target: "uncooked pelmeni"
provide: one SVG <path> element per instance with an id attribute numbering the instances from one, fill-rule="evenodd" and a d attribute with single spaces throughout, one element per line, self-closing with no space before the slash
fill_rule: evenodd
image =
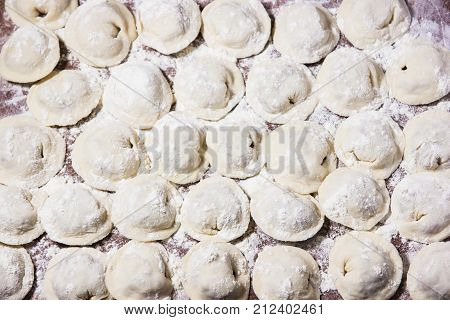
<path id="1" fill-rule="evenodd" d="M 365 171 L 368 170 L 375 179 L 386 179 L 394 172 L 401 162 L 405 145 L 405 139 L 402 131 L 398 125 L 387 115 L 381 112 L 375 111 L 366 111 L 351 116 L 342 123 L 337 129 L 334 143 L 335 151 L 339 159 L 348 167 L 353 169 Z"/>
<path id="2" fill-rule="evenodd" d="M 275 48 L 284 56 L 300 63 L 314 63 L 319 61 L 331 52 L 339 41 L 340 33 L 334 17 L 323 7 L 317 3 L 305 2 L 301 1 L 290 5 L 282 6 L 278 14 L 275 19 L 275 23 L 273 40 Z"/>
<path id="3" fill-rule="evenodd" d="M 116 252 L 109 263 L 106 273 L 106 285 L 113 298 L 120 300 L 155 300 L 170 299 L 173 288 L 168 262 L 169 263 L 168 253 L 160 243 L 146 243 L 134 241 L 130 241 Z"/>
<path id="4" fill-rule="evenodd" d="M 364 53 L 354 48 L 344 47 L 336 50 L 326 57 L 317 76 L 318 97 L 320 102 L 331 111 L 341 116 L 347 117 L 359 111 L 372 110 L 377 109 L 382 103 L 384 98 L 387 94 L 383 70 L 370 58 Z"/>
<path id="5" fill-rule="evenodd" d="M 137 3 L 136 21 L 139 38 L 144 44 L 164 54 L 173 54 L 187 47 L 198 35 L 202 24 L 200 10 L 197 4 L 192 0 L 163 0 L 141 1 Z"/>
<path id="6" fill-rule="evenodd" d="M 315 260 L 309 253 L 302 249 L 290 246 L 276 246 L 274 247 L 266 247 L 263 251 L 259 253 L 254 266 L 252 285 L 256 295 L 261 300 L 320 300 L 320 277 L 319 268 Z"/>
<path id="7" fill-rule="evenodd" d="M 329 267 L 328 271 L 338 291 L 343 298 L 349 300 L 353 299 L 360 300 L 379 300 L 388 299 L 393 296 L 401 283 L 403 268 L 402 260 L 396 248 L 389 242 L 385 240 L 380 236 L 374 233 L 361 231 L 353 231 L 342 236 L 338 237 L 329 255 Z"/>
<path id="8" fill-rule="evenodd" d="M 180 222 L 179 212 L 183 200 L 180 194 L 172 184 L 163 178 L 156 175 L 150 175 L 144 174 L 120 183 L 116 193 L 113 197 L 112 212 L 112 220 L 119 232 L 128 238 L 140 241 L 147 241 L 162 240 L 170 237 L 179 228 Z"/>
<path id="9" fill-rule="evenodd" d="M 105 109 L 118 119 L 123 121 L 133 128 L 142 129 L 148 129 L 152 127 L 157 120 L 165 114 L 168 113 L 173 102 L 173 96 L 169 84 L 162 73 L 157 66 L 150 62 L 130 62 L 112 69 L 110 77 L 106 85 L 103 96 L 103 105 Z"/>
<path id="10" fill-rule="evenodd" d="M 450 242 L 440 242 L 428 245 L 422 249 L 413 257 L 407 276 L 407 288 L 413 300 L 450 300 Z"/>
<path id="11" fill-rule="evenodd" d="M 28 25 L 15 31 L 2 47 L 0 54 L 0 76 L 8 81 L 20 83 L 31 83 L 39 80 L 50 74 L 57 64 L 60 58 L 60 52 L 59 41 L 56 35 L 51 31 L 34 26 Z"/>
<path id="12" fill-rule="evenodd" d="M 190 299 L 199 300 L 216 300 L 220 299 L 233 300 L 245 300 L 248 298 L 250 283 L 250 277 L 247 262 L 244 256 L 235 246 L 228 243 L 214 242 L 206 241 L 194 245 L 183 258 L 181 268 L 181 277 L 184 290 Z"/>
<path id="13" fill-rule="evenodd" d="M 222 49 L 238 58 L 245 58 L 257 54 L 263 50 L 269 38 L 271 31 L 271 21 L 263 5 L 257 0 L 215 0 L 207 5 L 202 12 L 202 21 L 203 19 L 202 33 L 207 45 L 212 48 Z"/>
<path id="14" fill-rule="evenodd" d="M 63 166 L 65 157 L 66 147 L 64 140 L 56 130 L 42 126 L 33 118 L 27 115 L 21 114 L 4 118 L 0 120 L 0 183 L 17 186 L 26 189 L 39 187 L 45 184 L 54 176 L 58 173 Z"/>
<path id="15" fill-rule="evenodd" d="M 356 47 L 360 49 L 365 49 L 391 41 L 395 41 L 399 37 L 408 31 L 411 21 L 411 16 L 407 5 L 404 0 L 344 0 L 341 4 L 337 12 L 337 22 L 340 29 L 349 41 Z"/>
<path id="16" fill-rule="evenodd" d="M 57 255 L 52 258 L 48 264 L 43 283 L 43 293 L 47 300 L 97 300 L 109 298 L 109 293 L 105 284 L 105 276 L 108 260 L 105 254 L 93 248 L 68 248 L 60 250 Z"/>
<path id="17" fill-rule="evenodd" d="M 65 29 L 64 40 L 67 46 L 79 60 L 89 65 L 97 67 L 106 67 L 116 65 L 126 58 L 130 49 L 132 43 L 137 36 L 134 17 L 125 5 L 115 0 L 92 0 L 86 2 L 76 9 L 68 19 Z"/>
<path id="18" fill-rule="evenodd" d="M 406 176 L 395 188 L 392 197 L 391 209 L 394 220 L 400 235 L 408 239 L 424 243 L 428 243 L 442 241 L 450 237 L 450 172 L 422 172 L 415 174 Z"/>
<path id="19" fill-rule="evenodd" d="M 98 83 L 90 80 L 86 75 L 79 71 L 73 70 L 65 70 L 53 73 L 39 83 L 31 87 L 27 97 L 27 104 L 30 111 L 42 124 L 49 126 L 64 126 L 75 125 L 82 119 L 86 118 L 97 106 L 100 100 L 102 92 L 101 88 Z"/>

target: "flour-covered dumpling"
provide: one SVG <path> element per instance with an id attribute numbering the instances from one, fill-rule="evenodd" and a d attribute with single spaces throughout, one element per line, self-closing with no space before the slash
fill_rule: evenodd
<path id="1" fill-rule="evenodd" d="M 31 83 L 39 80 L 45 77 L 51 73 L 57 64 L 60 58 L 60 50 L 58 38 L 52 31 L 43 29 L 32 25 L 28 25 L 15 31 L 2 47 L 0 54 L 0 76 L 9 81 L 19 83 Z"/>
<path id="2" fill-rule="evenodd" d="M 314 63 L 319 61 L 332 51 L 339 41 L 340 33 L 334 18 L 324 7 L 317 3 L 305 2 L 301 1 L 287 6 L 282 6 L 275 20 L 274 34 L 273 39 L 275 48 L 283 55 L 299 63 Z"/>
<path id="3" fill-rule="evenodd" d="M 194 245 L 183 258 L 181 268 L 181 277 L 184 290 L 190 299 L 197 300 L 245 300 L 248 298 L 250 283 L 250 277 L 247 262 L 244 256 L 235 246 L 228 243 L 206 241 Z"/>
<path id="4" fill-rule="evenodd" d="M 343 298 L 349 300 L 382 300 L 391 298 L 397 290 L 401 282 L 403 269 L 403 262 L 398 252 L 394 246 L 380 236 L 374 233 L 362 231 L 353 231 L 337 238 L 335 244 L 330 252 L 328 272 L 333 280 L 338 291 Z"/>
<path id="5" fill-rule="evenodd" d="M 137 129 L 148 129 L 152 127 L 157 120 L 165 114 L 168 113 L 173 102 L 173 96 L 169 85 L 159 68 L 150 62 L 130 62 L 112 69 L 111 76 L 106 85 L 103 96 L 103 105 L 107 111 L 120 120 Z"/>
<path id="6" fill-rule="evenodd" d="M 92 0 L 86 2 L 76 9 L 68 19 L 65 29 L 64 40 L 67 46 L 81 62 L 97 67 L 106 67 L 116 65 L 126 58 L 130 49 L 131 44 L 137 36 L 134 17 L 125 5 L 115 0 Z"/>
<path id="7" fill-rule="evenodd" d="M 204 39 L 209 47 L 224 50 L 238 58 L 245 58 L 257 54 L 263 50 L 269 38 L 271 31 L 271 21 L 263 5 L 257 0 L 215 0 L 207 5 L 202 12 L 202 21 L 203 19 L 202 34 Z"/>

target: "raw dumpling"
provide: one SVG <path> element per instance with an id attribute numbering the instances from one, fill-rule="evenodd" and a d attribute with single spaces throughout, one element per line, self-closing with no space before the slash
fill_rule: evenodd
<path id="1" fill-rule="evenodd" d="M 247 262 L 242 253 L 234 246 L 228 243 L 214 242 L 205 241 L 194 245 L 183 258 L 181 269 L 181 278 L 184 289 L 189 298 L 195 300 L 216 300 L 220 299 L 231 300 L 246 300 L 248 296 L 250 284 L 250 277 Z"/>
<path id="2" fill-rule="evenodd" d="M 15 31 L 2 47 L 0 54 L 0 76 L 9 81 L 19 83 L 29 83 L 37 81 L 45 77 L 50 74 L 57 64 L 60 58 L 60 51 L 59 42 L 57 36 L 51 31 L 28 25 Z"/>
<path id="3" fill-rule="evenodd" d="M 381 112 L 375 111 L 368 111 L 359 113 L 351 116 L 340 125 L 336 132 L 334 145 L 337 156 L 346 166 L 357 170 L 366 171 L 368 170 L 375 179 L 386 179 L 396 170 L 402 160 L 405 143 L 405 139 L 403 133 L 398 125 L 387 115 Z"/>
<path id="4" fill-rule="evenodd" d="M 277 246 L 273 247 L 266 247 L 258 256 L 253 271 L 253 280 L 252 285 L 256 295 L 261 300 L 320 300 L 320 289 L 319 291 L 320 279 L 319 268 L 313 257 L 307 252 L 299 248 L 288 246 Z"/>
<path id="5" fill-rule="evenodd" d="M 74 125 L 89 115 L 97 106 L 100 100 L 102 91 L 100 86 L 96 82 L 92 81 L 80 71 L 72 70 L 65 70 L 53 73 L 39 83 L 31 87 L 27 97 L 27 104 L 30 111 L 42 124 L 49 126 L 65 126 Z"/>
<path id="6" fill-rule="evenodd" d="M 44 277 L 43 291 L 46 298 L 50 300 L 97 300 L 109 298 L 109 294 L 105 284 L 105 274 L 108 262 L 105 254 L 93 248 L 67 248 L 61 250 L 57 255 L 52 258 L 47 266 L 47 270 Z"/>
<path id="7" fill-rule="evenodd" d="M 140 40 L 146 45 L 164 54 L 173 54 L 187 47 L 197 36 L 200 30 L 201 24 L 201 16 L 199 6 L 192 0 L 161 0 L 145 1 L 140 0 L 137 4 L 136 22 Z"/>
<path id="8" fill-rule="evenodd" d="M 45 184 L 54 176 L 58 173 L 63 166 L 65 157 L 66 146 L 64 141 L 57 131 L 49 128 L 43 127 L 35 120 L 31 117 L 27 115 L 16 115 L 0 119 L 0 183 L 17 186 L 23 188 L 36 188 Z"/>
<path id="9" fill-rule="evenodd" d="M 156 175 L 140 175 L 132 179 L 120 183 L 116 193 L 113 197 L 112 214 L 112 220 L 119 232 L 128 238 L 141 241 L 150 241 L 166 239 L 176 232 L 180 224 L 179 212 L 183 200 L 180 194 L 172 184 L 164 179 Z"/>
<path id="10" fill-rule="evenodd" d="M 269 38 L 271 31 L 271 21 L 263 5 L 257 0 L 215 0 L 207 5 L 202 12 L 202 21 L 203 19 L 202 33 L 207 45 L 212 48 L 222 49 L 238 58 L 245 58 L 257 54 L 263 50 Z"/>
<path id="11" fill-rule="evenodd" d="M 168 113 L 173 102 L 173 96 L 169 85 L 159 68 L 150 62 L 144 62 L 132 63 L 134 62 L 121 65 L 113 69 L 110 77 L 106 85 L 103 96 L 103 104 L 107 111 L 120 120 L 137 129 L 148 129 L 152 127 L 157 120 L 165 114 Z"/>
<path id="12" fill-rule="evenodd" d="M 67 46 L 79 60 L 89 65 L 97 67 L 106 67 L 116 65 L 126 58 L 130 49 L 132 41 L 137 37 L 135 22 L 132 14 L 125 5 L 115 0 L 90 0 L 78 7 L 69 18 L 66 25 L 64 37 Z"/>
<path id="13" fill-rule="evenodd" d="M 324 7 L 317 3 L 305 2 L 301 1 L 287 6 L 282 6 L 278 14 L 275 19 L 275 23 L 273 40 L 275 48 L 284 56 L 300 63 L 314 63 L 319 61 L 331 52 L 339 41 L 340 33 L 334 18 Z"/>
<path id="14" fill-rule="evenodd" d="M 190 236 L 199 241 L 223 241 L 227 242 L 238 238 L 246 232 L 250 219 L 249 201 L 246 195 L 236 182 L 230 179 L 219 176 L 212 176 L 191 187 L 184 200 L 181 210 L 183 227 Z"/>
<path id="15" fill-rule="evenodd" d="M 391 208 L 395 223 L 399 231 L 400 235 L 408 239 L 424 243 L 428 243 L 442 241 L 450 237 L 450 172 L 436 173 L 438 172 L 424 172 L 406 176 L 396 187 L 393 192 Z"/>
<path id="16" fill-rule="evenodd" d="M 388 299 L 394 295 L 398 288 L 401 282 L 403 269 L 403 265 L 401 257 L 395 247 L 378 235 L 370 232 L 358 232 L 352 231 L 338 238 L 330 252 L 329 261 L 329 267 L 328 271 L 331 276 L 338 291 L 343 298 L 349 300 L 379 300 Z"/>

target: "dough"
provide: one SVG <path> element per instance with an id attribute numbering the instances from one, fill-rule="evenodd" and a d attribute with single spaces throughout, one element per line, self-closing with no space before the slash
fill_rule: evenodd
<path id="1" fill-rule="evenodd" d="M 205 241 L 194 245 L 183 258 L 181 269 L 181 277 L 184 290 L 190 299 L 199 300 L 216 300 L 220 299 L 233 300 L 246 300 L 248 296 L 250 284 L 250 277 L 247 262 L 244 256 L 235 246 L 228 243 L 214 242 Z"/>
<path id="2" fill-rule="evenodd" d="M 60 58 L 60 51 L 59 42 L 57 36 L 51 31 L 30 25 L 18 29 L 12 34 L 3 46 L 0 53 L 0 76 L 8 81 L 19 83 L 31 83 L 39 80 L 50 74 L 57 64 Z"/>
<path id="3" fill-rule="evenodd" d="M 306 251 L 295 247 L 278 245 L 274 247 L 266 247 L 258 256 L 253 271 L 253 280 L 252 285 L 256 295 L 261 300 L 320 300 L 320 277 L 319 268 L 313 257 Z"/>
<path id="4" fill-rule="evenodd" d="M 34 268 L 33 263 L 29 255 L 25 249 L 21 247 L 11 247 L 0 244 L 0 280 L 0 300 L 19 300 L 24 298 L 31 289 L 34 279 Z"/>
<path id="5" fill-rule="evenodd" d="M 164 54 L 173 54 L 185 48 L 196 38 L 199 33 L 202 22 L 199 7 L 193 0 L 155 0 L 151 1 L 141 1 L 137 3 L 136 24 L 140 40 L 146 45 Z"/>
<path id="6" fill-rule="evenodd" d="M 42 124 L 49 126 L 64 126 L 75 125 L 82 119 L 86 118 L 97 106 L 101 98 L 102 90 L 98 83 L 90 80 L 86 75 L 79 71 L 73 70 L 56 71 L 37 84 L 32 86 L 27 97 L 27 104 L 30 111 Z"/>
<path id="7" fill-rule="evenodd" d="M 45 184 L 60 171 L 64 163 L 66 147 L 63 139 L 56 130 L 40 126 L 38 122 L 28 115 L 23 114 L 21 115 L 16 115 L 0 119 L 0 183 L 16 186 L 27 189 L 40 187 Z"/>
<path id="8" fill-rule="evenodd" d="M 274 178 L 278 183 L 292 191 L 302 194 L 307 194 L 316 192 L 325 177 L 331 172 L 336 169 L 337 161 L 334 151 L 332 137 L 327 130 L 317 123 L 306 121 L 294 121 L 280 127 L 270 133 L 266 145 L 265 155 L 267 160 L 267 170 Z"/>
<path id="9" fill-rule="evenodd" d="M 81 62 L 96 67 L 106 67 L 120 64 L 127 56 L 132 43 L 137 36 L 134 17 L 125 5 L 115 0 L 90 0 L 79 6 L 69 18 L 66 25 L 64 39 L 67 46 Z"/>
<path id="10" fill-rule="evenodd" d="M 230 179 L 216 175 L 203 180 L 198 184 L 191 187 L 185 198 L 181 209 L 182 219 L 182 224 L 188 235 L 199 241 L 221 241 L 226 242 L 237 239 L 246 232 L 250 219 L 250 215 L 249 200 L 246 195 L 236 182 Z"/>
<path id="11" fill-rule="evenodd" d="M 259 115 L 267 122 L 279 124 L 284 124 L 293 118 L 300 120 L 305 120 L 313 111 L 317 104 L 317 100 L 316 95 L 312 95 L 315 80 L 308 68 L 303 65 L 294 64 L 284 59 L 279 58 L 265 61 L 257 64 L 249 71 L 247 82 L 247 91 L 246 96 L 249 104 L 255 111 Z"/>
<path id="12" fill-rule="evenodd" d="M 336 50 L 326 57 L 317 76 L 317 93 L 320 103 L 322 104 L 335 114 L 346 117 L 360 111 L 371 110 L 377 109 L 381 105 L 386 94 L 385 78 L 382 69 L 370 58 L 364 53 L 356 49 L 348 47 L 344 47 Z"/>
<path id="13" fill-rule="evenodd" d="M 43 291 L 46 298 L 50 300 L 92 300 L 109 299 L 109 294 L 105 284 L 105 274 L 108 261 L 105 254 L 93 248 L 64 248 L 50 260 L 44 277 L 43 286 Z"/>
<path id="14" fill-rule="evenodd" d="M 208 46 L 215 49 L 222 49 L 234 56 L 238 58 L 243 58 L 255 55 L 261 52 L 264 48 L 269 38 L 271 31 L 271 21 L 265 9 L 259 0 L 215 0 L 207 5 L 202 12 L 202 17 L 203 23 L 202 30 L 202 34 Z"/>
<path id="15" fill-rule="evenodd" d="M 173 288 L 171 281 L 171 276 L 168 265 L 168 253 L 160 243 L 145 243 L 134 241 L 130 241 L 115 253 L 108 266 L 106 274 L 106 285 L 111 294 L 115 299 L 124 300 L 157 300 L 170 299 Z"/>
<path id="16" fill-rule="evenodd" d="M 165 114 L 169 112 L 173 101 L 173 97 L 170 86 L 162 73 L 157 66 L 150 62 L 129 62 L 113 69 L 110 77 L 106 85 L 103 96 L 103 105 L 107 111 L 120 120 L 137 129 L 148 129 L 152 127 L 157 120 Z"/>
<path id="17" fill-rule="evenodd" d="M 402 35 L 408 31 L 411 21 L 411 16 L 407 5 L 404 0 L 344 0 L 341 4 L 337 12 L 337 22 L 340 29 L 349 41 L 356 47 L 360 49 L 367 49 L 375 46 L 379 46 L 384 43 L 397 40 Z"/>
<path id="18" fill-rule="evenodd" d="M 187 63 L 178 70 L 174 80 L 174 91 L 177 98 L 177 110 L 186 111 L 202 119 L 216 121 L 222 118 L 232 110 L 239 102 L 242 98 L 245 92 L 245 87 L 243 78 L 241 73 L 234 63 L 229 62 L 224 59 L 212 57 L 201 57 L 193 60 Z"/>
<path id="19" fill-rule="evenodd" d="M 424 172 L 406 176 L 395 188 L 392 197 L 392 201 L 391 208 L 395 223 L 402 237 L 412 240 L 424 243 L 428 243 L 442 241 L 450 237 L 450 172 L 441 173 L 431 172 Z"/>
<path id="20" fill-rule="evenodd" d="M 369 300 L 381 300 L 391 298 L 397 290 L 401 282 L 403 269 L 402 259 L 394 246 L 375 233 L 359 231 L 361 232 L 352 231 L 342 236 L 338 237 L 329 255 L 329 267 L 328 271 L 339 293 L 344 299 Z"/>
<path id="21" fill-rule="evenodd" d="M 116 193 L 113 197 L 112 214 L 112 220 L 119 232 L 128 238 L 141 241 L 147 241 L 162 240 L 168 238 L 178 230 L 180 223 L 179 212 L 183 199 L 179 193 L 173 185 L 161 177 L 154 175 L 140 175 L 132 179 L 122 182 L 119 186 Z"/>
<path id="22" fill-rule="evenodd" d="M 321 4 L 301 1 L 293 4 L 281 7 L 278 14 L 275 19 L 275 23 L 273 39 L 274 46 L 282 55 L 299 63 L 314 63 L 319 61 L 330 53 L 334 49 L 340 38 L 340 33 L 334 18 Z"/>
<path id="23" fill-rule="evenodd" d="M 412 299 L 419 300 L 450 300 L 450 242 L 437 242 L 429 245 L 420 250 L 413 259 L 407 274 L 407 287 Z"/>
<path id="24" fill-rule="evenodd" d="M 402 131 L 398 125 L 387 115 L 381 112 L 375 111 L 366 111 L 351 116 L 340 125 L 336 132 L 334 145 L 337 156 L 346 166 L 356 170 L 367 171 L 376 179 L 386 179 L 396 170 L 402 160 L 405 143 L 405 139 Z"/>

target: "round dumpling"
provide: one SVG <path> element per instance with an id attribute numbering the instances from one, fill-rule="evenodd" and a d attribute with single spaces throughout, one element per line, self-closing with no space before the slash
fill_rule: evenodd
<path id="1" fill-rule="evenodd" d="M 330 252 L 328 272 L 331 276 L 338 291 L 343 298 L 349 300 L 379 300 L 388 299 L 394 295 L 398 288 L 401 282 L 403 269 L 403 265 L 401 257 L 395 247 L 378 235 L 370 232 L 358 231 L 360 232 L 352 231 L 338 238 Z"/>
<path id="2" fill-rule="evenodd" d="M 299 63 L 314 63 L 319 61 L 331 52 L 339 41 L 340 33 L 334 18 L 327 10 L 318 3 L 304 2 L 303 1 L 282 7 L 275 19 L 275 23 L 273 40 L 275 48 L 283 55 Z"/>
<path id="3" fill-rule="evenodd" d="M 28 115 L 16 115 L 0 119 L 0 183 L 17 186 L 23 188 L 36 188 L 44 185 L 54 176 L 58 173 L 63 166 L 65 157 L 66 147 L 64 140 L 55 130 L 41 126 L 38 122 Z"/>
<path id="4" fill-rule="evenodd" d="M 107 111 L 120 120 L 137 129 L 148 129 L 152 127 L 157 120 L 165 114 L 168 113 L 173 102 L 173 96 L 169 84 L 160 70 L 155 65 L 150 62 L 141 62 L 137 63 L 127 63 L 117 67 L 112 70 L 111 75 L 106 85 L 103 96 L 103 105 Z"/>
<path id="5" fill-rule="evenodd" d="M 2 47 L 0 54 L 0 76 L 9 81 L 19 83 L 29 83 L 37 81 L 45 77 L 50 74 L 57 64 L 60 58 L 60 52 L 59 41 L 56 35 L 51 31 L 34 26 L 28 25 L 15 31 Z"/>
<path id="6" fill-rule="evenodd" d="M 402 159 L 405 145 L 405 141 L 403 133 L 399 126 L 387 115 L 381 112 L 373 111 L 366 111 L 351 116 L 340 125 L 336 132 L 334 145 L 337 156 L 346 166 L 353 169 L 365 171 L 368 170 L 375 179 L 386 179 L 396 170 Z"/>
<path id="7" fill-rule="evenodd" d="M 242 253 L 234 246 L 228 243 L 206 241 L 194 245 L 183 258 L 181 268 L 181 277 L 184 290 L 190 299 L 197 300 L 216 300 L 220 299 L 233 300 L 245 300 L 248 298 L 250 283 L 250 277 L 247 262 Z"/>
<path id="8" fill-rule="evenodd" d="M 82 119 L 86 118 L 97 106 L 100 100 L 102 91 L 100 86 L 96 82 L 90 81 L 88 77 L 79 71 L 73 70 L 65 70 L 53 73 L 39 83 L 31 87 L 27 97 L 27 104 L 30 111 L 42 124 L 49 126 L 64 126 L 75 125 Z"/>
<path id="9" fill-rule="evenodd" d="M 411 16 L 407 5 L 404 0 L 344 0 L 340 6 L 337 13 L 337 22 L 340 29 L 349 41 L 356 47 L 360 49 L 367 49 L 373 46 L 382 44 L 390 41 L 394 41 L 408 31 L 411 21 Z"/>
<path id="10" fill-rule="evenodd" d="M 399 231 L 400 235 L 408 239 L 424 243 L 428 243 L 442 241 L 450 237 L 450 173 L 424 172 L 406 176 L 396 187 L 393 192 L 391 208 L 395 223 Z"/>
<path id="11" fill-rule="evenodd" d="M 173 54 L 187 47 L 198 35 L 201 27 L 201 16 L 199 6 L 192 0 L 161 0 L 145 1 L 141 1 L 137 3 L 136 23 L 140 41 L 146 45 L 164 54 Z"/>
<path id="12" fill-rule="evenodd" d="M 208 46 L 214 48 L 224 50 L 238 58 L 245 58 L 260 53 L 264 48 L 269 38 L 271 31 L 271 21 L 263 5 L 257 0 L 215 0 L 207 5 L 202 12 L 202 17 L 203 23 L 202 30 L 202 34 Z"/>
<path id="13" fill-rule="evenodd" d="M 326 57 L 317 76 L 317 82 L 319 102 L 335 114 L 346 117 L 352 114 L 360 111 L 377 109 L 381 105 L 386 94 L 385 77 L 382 69 L 371 59 L 362 52 L 356 49 L 348 47 L 344 47 L 336 50 Z"/>
<path id="14" fill-rule="evenodd" d="M 256 295 L 261 300 L 316 300 L 320 299 L 320 289 L 319 291 L 320 279 L 319 268 L 315 260 L 309 253 L 302 249 L 290 246 L 277 246 L 273 247 L 266 247 L 258 256 L 253 271 L 253 277 L 252 285 Z"/>
<path id="15" fill-rule="evenodd" d="M 210 57 L 204 57 L 195 59 L 181 67 L 176 74 L 174 81 L 174 89 L 177 100 L 177 110 L 189 112 L 202 119 L 216 121 L 222 118 L 232 110 L 237 105 L 244 95 L 245 89 L 244 81 L 241 73 L 235 64 L 221 59 Z"/>
<path id="16" fill-rule="evenodd" d="M 76 9 L 68 19 L 65 30 L 64 40 L 68 47 L 80 61 L 89 65 L 97 67 L 106 67 L 116 65 L 126 58 L 130 49 L 132 41 L 137 37 L 135 22 L 132 14 L 125 5 L 115 0 L 92 0 L 86 2 Z"/>

